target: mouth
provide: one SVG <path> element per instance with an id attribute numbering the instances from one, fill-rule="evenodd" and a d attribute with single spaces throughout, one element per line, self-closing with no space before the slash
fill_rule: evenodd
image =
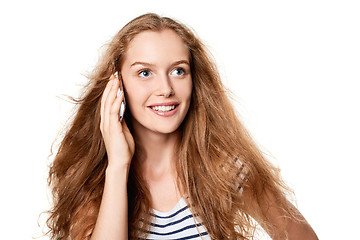
<path id="1" fill-rule="evenodd" d="M 170 105 L 168 106 L 151 106 L 151 109 L 155 111 L 168 112 L 176 108 L 179 105 Z"/>
<path id="2" fill-rule="evenodd" d="M 172 116 L 176 112 L 179 105 L 179 103 L 174 103 L 168 103 L 154 104 L 150 106 L 147 107 L 152 110 L 152 112 L 156 113 L 157 115 L 164 116 Z"/>

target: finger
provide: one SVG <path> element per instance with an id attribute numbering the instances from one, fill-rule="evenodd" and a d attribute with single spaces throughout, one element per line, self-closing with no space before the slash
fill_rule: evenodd
<path id="1" fill-rule="evenodd" d="M 112 75 L 109 79 L 109 80 L 104 90 L 102 98 L 102 106 L 101 104 L 102 108 L 102 112 L 104 109 L 105 103 L 109 93 L 112 87 L 113 81 L 115 77 Z"/>
<path id="2" fill-rule="evenodd" d="M 113 104 L 116 98 L 117 89 L 119 88 L 119 79 L 118 81 L 115 77 L 112 81 L 111 79 L 111 88 L 109 92 L 105 101 L 104 110 L 104 126 L 106 129 L 107 127 L 109 131 L 111 127 L 109 123 L 110 123 L 110 114 L 112 107 Z"/>
<path id="3" fill-rule="evenodd" d="M 114 76 L 112 75 L 109 80 L 106 86 L 101 99 L 101 116 L 100 129 L 102 129 L 103 131 L 104 119 L 105 117 L 104 112 L 106 100 L 111 89 L 113 82 Z"/>
<path id="4" fill-rule="evenodd" d="M 118 130 L 122 131 L 122 127 L 120 123 L 119 116 L 121 104 L 124 98 L 123 93 L 123 91 L 118 92 L 120 93 L 117 92 L 117 96 L 118 95 L 113 103 L 112 108 L 111 106 L 109 121 L 110 121 L 110 125 L 114 125 L 115 124 L 121 128 Z"/>

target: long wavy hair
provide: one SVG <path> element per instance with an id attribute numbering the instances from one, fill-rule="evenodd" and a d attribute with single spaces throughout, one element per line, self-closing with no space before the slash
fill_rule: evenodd
<path id="1" fill-rule="evenodd" d="M 270 233 L 274 232 L 275 227 L 267 217 L 269 195 L 277 201 L 278 211 L 284 216 L 296 216 L 295 211 L 288 203 L 287 196 L 290 191 L 281 179 L 278 170 L 266 160 L 264 156 L 238 118 L 228 97 L 227 91 L 223 85 L 214 61 L 204 45 L 189 28 L 175 20 L 150 13 L 136 18 L 123 27 L 112 39 L 93 72 L 89 77 L 89 81 L 82 96 L 74 100 L 77 105 L 77 113 L 65 131 L 50 168 L 48 180 L 53 196 L 53 206 L 49 213 L 47 224 L 50 230 L 47 234 L 53 239 L 89 239 L 95 225 L 103 192 L 107 163 L 107 155 L 100 129 L 100 108 L 101 96 L 110 77 L 114 72 L 120 70 L 123 57 L 131 40 L 138 34 L 144 31 L 159 31 L 170 29 L 176 32 L 189 48 L 193 89 L 191 103 L 188 113 L 181 126 L 181 137 L 176 149 L 177 159 L 176 163 L 177 181 L 187 195 L 190 208 L 193 214 L 198 214 L 209 235 L 214 239 L 253 239 L 258 223 Z M 150 195 L 146 184 L 138 170 L 136 156 L 136 152 L 130 168 L 128 183 L 129 213 L 129 238 L 134 239 L 144 235 L 149 228 L 151 208 Z M 131 113 L 127 110 L 125 119 L 131 130 Z M 285 227 L 276 230 L 286 237 Z"/>

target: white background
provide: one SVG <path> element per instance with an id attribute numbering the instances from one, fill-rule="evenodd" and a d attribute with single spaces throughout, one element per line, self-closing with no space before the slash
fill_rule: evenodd
<path id="1" fill-rule="evenodd" d="M 0 2 L 0 62 L 1 92 L 0 96 L 1 170 L 0 178 L 1 196 L 0 201 L 1 239 L 30 239 L 42 232 L 37 223 L 38 215 L 49 208 L 46 182 L 51 144 L 70 113 L 71 105 L 57 97 L 63 94 L 77 96 L 86 79 L 83 75 L 90 71 L 96 63 L 102 46 L 126 23 L 142 13 L 153 12 L 178 19 L 193 28 L 214 54 L 225 83 L 233 92 L 235 105 L 247 127 L 264 150 L 271 154 L 271 160 L 282 169 L 282 176 L 295 191 L 298 207 L 316 231 L 320 239 L 358 239 L 359 209 L 359 155 L 360 116 L 359 112 L 360 50 L 360 10 L 358 1 L 325 1 L 311 0 L 295 1 L 225 1 L 128 1 L 24 1 Z M 44 224 L 44 216 L 39 223 Z"/>

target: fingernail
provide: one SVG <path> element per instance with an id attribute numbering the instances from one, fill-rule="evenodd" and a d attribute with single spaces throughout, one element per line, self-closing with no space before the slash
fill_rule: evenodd
<path id="1" fill-rule="evenodd" d="M 117 97 L 119 97 L 121 95 L 122 91 L 121 92 L 120 87 L 117 92 Z"/>

